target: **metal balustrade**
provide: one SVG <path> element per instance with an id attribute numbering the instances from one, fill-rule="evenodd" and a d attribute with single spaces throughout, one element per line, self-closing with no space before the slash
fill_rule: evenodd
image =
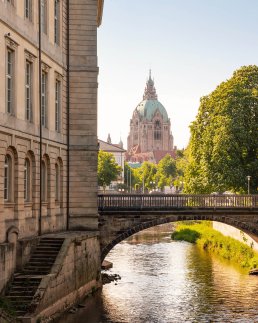
<path id="1" fill-rule="evenodd" d="M 258 195 L 203 195 L 205 194 L 199 195 L 175 194 L 171 195 L 165 194 L 152 195 L 146 194 L 102 194 L 98 196 L 98 207 L 99 211 L 106 211 L 138 210 L 159 210 L 188 209 L 212 209 L 216 208 L 227 209 L 258 208 Z"/>

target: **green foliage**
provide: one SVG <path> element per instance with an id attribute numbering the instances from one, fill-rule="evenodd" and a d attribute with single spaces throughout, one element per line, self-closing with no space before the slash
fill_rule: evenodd
<path id="1" fill-rule="evenodd" d="M 13 309 L 12 305 L 9 300 L 5 297 L 1 296 L 0 299 L 0 309 L 3 309 L 7 314 L 11 316 L 15 316 L 16 313 L 15 312 L 14 307 Z"/>
<path id="2" fill-rule="evenodd" d="M 155 175 L 157 171 L 157 165 L 156 165 L 153 163 L 145 161 L 141 166 L 141 167 L 135 170 L 135 175 L 138 181 L 136 182 L 138 183 L 140 189 L 144 183 L 144 188 L 146 188 L 149 190 L 153 189 L 155 186 Z"/>
<path id="3" fill-rule="evenodd" d="M 116 180 L 119 174 L 121 173 L 122 169 L 115 161 L 113 154 L 100 150 L 98 154 L 98 184 L 99 186 L 103 186 L 104 190 L 106 186 L 110 185 L 111 181 L 112 181 Z"/>
<path id="4" fill-rule="evenodd" d="M 199 110 L 196 119 L 191 125 L 191 136 L 189 146 L 188 165 L 185 172 L 185 191 L 188 193 L 210 193 L 216 191 L 223 192 L 221 191 L 247 192 L 247 175 L 251 175 L 250 188 L 251 193 L 255 193 L 258 185 L 258 102 L 258 66 L 245 66 L 234 72 L 233 76 L 227 81 L 222 83 L 210 94 L 201 98 Z"/>
<path id="5" fill-rule="evenodd" d="M 186 241 L 192 243 L 196 243 L 197 239 L 200 238 L 200 233 L 196 231 L 191 229 L 185 228 L 186 229 L 182 229 L 179 231 L 174 231 L 171 236 L 171 237 L 173 240 L 182 241 Z"/>
<path id="6" fill-rule="evenodd" d="M 172 238 L 176 240 L 183 240 L 196 243 L 197 245 L 206 250 L 214 253 L 220 256 L 225 259 L 233 261 L 243 268 L 249 269 L 258 268 L 258 254 L 249 246 L 241 242 L 230 237 L 225 236 L 211 227 L 210 223 L 206 223 L 205 221 L 198 222 L 193 222 L 185 224 L 180 222 L 177 226 L 176 232 L 173 231 Z"/>
<path id="7" fill-rule="evenodd" d="M 172 183 L 175 178 L 177 173 L 176 170 L 176 163 L 174 159 L 168 154 L 162 159 L 161 159 L 157 166 L 157 172 L 155 177 L 155 181 L 156 181 L 158 187 L 162 189 L 166 186 L 171 186 Z"/>

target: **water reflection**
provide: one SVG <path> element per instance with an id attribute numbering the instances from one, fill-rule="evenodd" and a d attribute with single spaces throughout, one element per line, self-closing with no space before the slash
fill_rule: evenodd
<path id="1" fill-rule="evenodd" d="M 109 255 L 108 260 L 113 262 L 114 266 L 110 273 L 118 273 L 123 278 L 116 283 L 107 284 L 103 288 L 103 292 L 91 299 L 92 303 L 87 308 L 78 310 L 77 314 L 69 314 L 59 322 L 116 323 L 135 323 L 148 322 L 152 323 L 209 322 L 234 322 L 249 323 L 258 322 L 258 278 L 254 276 L 249 276 L 230 265 L 200 250 L 195 246 L 182 242 L 173 242 L 166 238 L 154 243 L 145 242 L 137 243 L 124 242 L 117 245 Z"/>

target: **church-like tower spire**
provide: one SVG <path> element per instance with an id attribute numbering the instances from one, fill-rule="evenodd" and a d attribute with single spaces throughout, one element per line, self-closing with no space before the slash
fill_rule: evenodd
<path id="1" fill-rule="evenodd" d="M 146 86 L 144 91 L 143 100 L 157 100 L 157 96 L 155 87 L 154 86 L 154 81 L 151 77 L 151 69 L 149 72 L 149 77 L 146 83 Z"/>

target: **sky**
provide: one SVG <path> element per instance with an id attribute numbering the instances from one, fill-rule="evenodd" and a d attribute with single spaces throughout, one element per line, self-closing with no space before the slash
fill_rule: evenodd
<path id="1" fill-rule="evenodd" d="M 181 149 L 187 146 L 190 136 L 189 124 L 196 118 L 201 97 L 209 94 L 222 82 L 230 78 L 235 70 L 244 65 L 258 65 L 258 0 L 109 0 L 105 0 L 102 23 L 98 30 L 98 63 L 99 67 L 98 110 L 98 138 L 106 140 L 109 132 L 113 143 L 118 143 L 121 137 L 126 149 L 130 120 L 134 110 L 141 101 L 148 76 L 151 68 L 159 100 L 167 110 L 171 123 L 171 128 L 174 139 L 174 144 Z"/>

